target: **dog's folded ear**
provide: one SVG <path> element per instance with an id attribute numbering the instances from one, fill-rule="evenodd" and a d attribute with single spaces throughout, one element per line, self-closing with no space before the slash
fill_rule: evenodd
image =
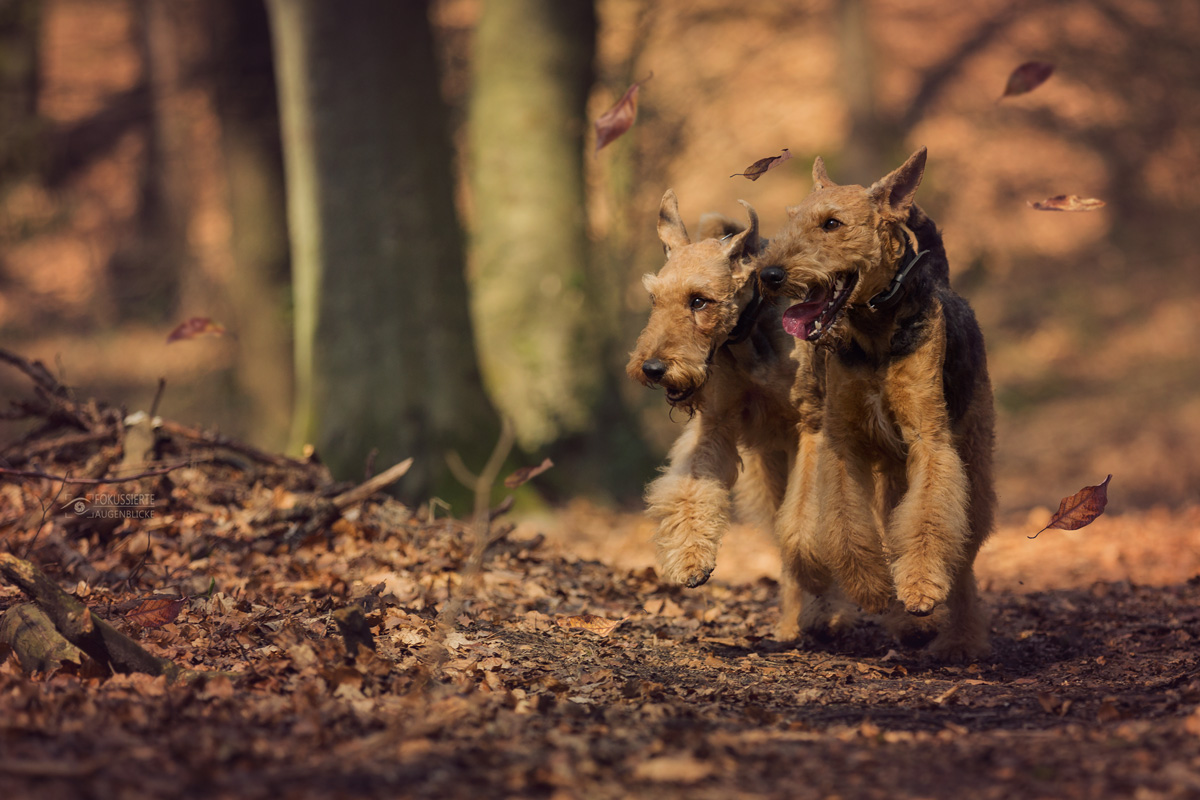
<path id="1" fill-rule="evenodd" d="M 903 220 L 907 217 L 926 165 L 927 151 L 925 147 L 921 147 L 908 158 L 904 164 L 871 186 L 867 193 L 878 206 L 886 218 Z"/>
<path id="2" fill-rule="evenodd" d="M 719 239 L 739 233 L 745 229 L 745 225 L 725 215 L 715 212 L 710 212 L 702 215 L 699 220 L 696 232 L 698 241 L 710 239 Z"/>
<path id="3" fill-rule="evenodd" d="M 671 250 L 690 244 L 690 240 L 679 212 L 677 197 L 672 189 L 668 189 L 661 200 L 657 228 L 658 234 L 668 256 Z"/>
<path id="4" fill-rule="evenodd" d="M 730 262 L 744 261 L 749 259 L 758 253 L 760 246 L 760 239 L 758 233 L 758 215 L 752 206 L 743 200 L 739 200 L 746 210 L 749 218 L 748 226 L 724 240 L 726 242 L 725 253 Z"/>
<path id="5" fill-rule="evenodd" d="M 817 156 L 814 161 L 812 176 L 813 180 L 813 191 L 836 186 L 838 185 L 829 177 L 823 160 L 820 156 Z"/>

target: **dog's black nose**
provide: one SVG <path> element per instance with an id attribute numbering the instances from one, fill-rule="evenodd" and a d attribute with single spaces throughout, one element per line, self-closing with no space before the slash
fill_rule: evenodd
<path id="1" fill-rule="evenodd" d="M 656 358 L 652 358 L 645 361 L 642 366 L 642 371 L 645 376 L 653 382 L 657 382 L 661 380 L 666 373 L 667 369 L 666 365 L 660 360 Z"/>
<path id="2" fill-rule="evenodd" d="M 760 281 L 765 288 L 773 290 L 777 290 L 782 287 L 786 279 L 786 274 L 784 268 L 777 266 L 772 266 L 764 268 L 760 271 L 759 276 Z"/>

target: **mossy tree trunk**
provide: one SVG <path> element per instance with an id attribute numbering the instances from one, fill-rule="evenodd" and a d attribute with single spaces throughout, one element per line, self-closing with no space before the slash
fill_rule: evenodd
<path id="1" fill-rule="evenodd" d="M 589 296 L 584 161 L 585 105 L 592 78 L 596 20 L 592 0 L 507 0 L 484 3 L 476 32 L 474 78 L 469 110 L 469 143 L 473 213 L 471 240 L 473 306 L 485 379 L 498 405 L 511 420 L 524 447 L 541 446 L 590 423 L 590 406 L 604 367 L 595 329 L 597 314 Z"/>
<path id="2" fill-rule="evenodd" d="M 416 465 L 400 486 L 401 495 L 418 500 L 455 491 L 444 465 L 446 450 L 456 449 L 470 465 L 490 448 L 496 426 L 493 412 L 481 388 L 467 307 L 461 238 L 453 200 L 452 157 L 426 1 L 362 0 L 350 8 L 323 0 L 269 0 L 282 124 L 295 305 L 295 412 L 292 444 L 315 443 L 322 458 L 343 478 L 359 477 L 370 452 L 377 447 L 381 467 L 414 455 Z"/>

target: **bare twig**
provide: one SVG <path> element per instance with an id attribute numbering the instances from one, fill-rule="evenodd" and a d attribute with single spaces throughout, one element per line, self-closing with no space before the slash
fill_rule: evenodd
<path id="1" fill-rule="evenodd" d="M 103 485 L 124 483 L 151 477 L 156 477 L 167 474 L 175 470 L 194 464 L 194 459 L 169 465 L 164 467 L 132 475 L 106 478 L 74 478 L 69 475 L 57 475 L 34 470 L 19 470 L 0 467 L 0 474 L 21 478 L 44 479 L 75 485 Z"/>
<path id="2" fill-rule="evenodd" d="M 361 484 L 334 497 L 332 503 L 341 511 L 367 499 L 374 494 L 386 488 L 397 481 L 409 471 L 413 463 L 413 459 L 409 458 L 372 477 Z"/>
<path id="3" fill-rule="evenodd" d="M 429 676 L 439 671 L 448 654 L 445 643 L 481 571 L 485 553 L 491 543 L 490 530 L 491 518 L 489 512 L 491 491 L 514 443 L 514 433 L 512 423 L 504 418 L 499 438 L 486 464 L 474 481 L 475 507 L 471 526 L 474 536 L 473 549 L 462 571 L 459 592 L 450 594 L 438 617 L 429 641 L 433 654 L 433 659 L 418 685 L 423 688 Z"/>
<path id="4" fill-rule="evenodd" d="M 0 348 L 0 361 L 6 362 L 15 367 L 33 380 L 35 384 L 47 392 L 59 396 L 66 396 L 66 390 L 40 361 L 31 362 L 10 351 Z"/>
<path id="5" fill-rule="evenodd" d="M 169 420 L 156 420 L 155 430 L 168 435 L 239 453 L 257 462 L 285 468 L 300 467 L 300 468 L 311 467 L 311 463 L 265 452 L 218 433 L 211 433 L 191 428 Z"/>
<path id="6" fill-rule="evenodd" d="M 159 377 L 156 390 L 149 412 L 149 417 L 152 419 L 158 415 L 158 409 L 165 392 L 166 385 L 166 381 L 165 377 Z"/>

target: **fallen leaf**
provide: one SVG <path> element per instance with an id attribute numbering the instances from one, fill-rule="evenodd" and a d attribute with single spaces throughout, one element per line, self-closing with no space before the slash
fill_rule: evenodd
<path id="1" fill-rule="evenodd" d="M 125 616 L 127 620 L 146 628 L 157 628 L 174 621 L 178 616 L 187 599 L 186 597 L 157 597 L 153 596 L 145 599 L 128 611 Z"/>
<path id="2" fill-rule="evenodd" d="M 638 764 L 633 771 L 634 779 L 660 783 L 671 783 L 690 784 L 699 782 L 710 776 L 714 769 L 712 764 L 687 755 L 676 755 L 672 756 L 657 756 Z"/>
<path id="3" fill-rule="evenodd" d="M 1010 74 L 1003 94 L 1000 99 L 1027 93 L 1035 89 L 1045 82 L 1053 73 L 1055 69 L 1054 65 L 1046 62 L 1031 61 L 1021 64 Z"/>
<path id="4" fill-rule="evenodd" d="M 1189 716 L 1185 718 L 1184 725 L 1185 730 L 1190 734 L 1194 736 L 1200 737 L 1200 707 L 1197 707 Z"/>
<path id="5" fill-rule="evenodd" d="M 752 181 L 756 181 L 760 177 L 767 171 L 775 167 L 792 158 L 792 156 L 788 148 L 783 148 L 780 155 L 764 158 L 758 160 L 751 165 L 742 173 L 735 173 L 729 177 L 743 176 Z"/>
<path id="6" fill-rule="evenodd" d="M 206 317 L 193 317 L 177 326 L 167 337 L 167 343 L 184 340 L 189 340 L 204 335 L 220 336 L 226 333 L 226 327 Z"/>
<path id="7" fill-rule="evenodd" d="M 529 467 L 523 467 L 516 470 L 504 480 L 504 486 L 510 489 L 514 489 L 526 483 L 533 478 L 543 473 L 555 465 L 550 458 L 546 458 L 540 465 Z"/>
<path id="8" fill-rule="evenodd" d="M 1090 211 L 1102 208 L 1107 204 L 1103 201 L 1093 198 L 1081 198 L 1076 195 L 1059 195 L 1040 201 L 1027 201 L 1029 206 L 1036 210 L 1061 211 Z"/>
<path id="9" fill-rule="evenodd" d="M 1107 487 L 1112 477 L 1111 473 L 1101 484 L 1085 487 L 1075 494 L 1062 499 L 1058 510 L 1052 517 L 1050 523 L 1033 535 L 1027 538 L 1033 539 L 1048 529 L 1076 530 L 1089 524 L 1104 512 L 1107 502 Z"/>
<path id="10" fill-rule="evenodd" d="M 627 619 L 612 620 L 592 614 L 579 615 L 559 618 L 556 623 L 559 627 L 581 629 L 587 630 L 600 636 L 608 636 Z"/>
<path id="11" fill-rule="evenodd" d="M 619 101 L 605 112 L 594 122 L 596 133 L 595 153 L 622 135 L 632 127 L 637 115 L 637 101 L 640 83 L 633 83 L 626 91 Z"/>

